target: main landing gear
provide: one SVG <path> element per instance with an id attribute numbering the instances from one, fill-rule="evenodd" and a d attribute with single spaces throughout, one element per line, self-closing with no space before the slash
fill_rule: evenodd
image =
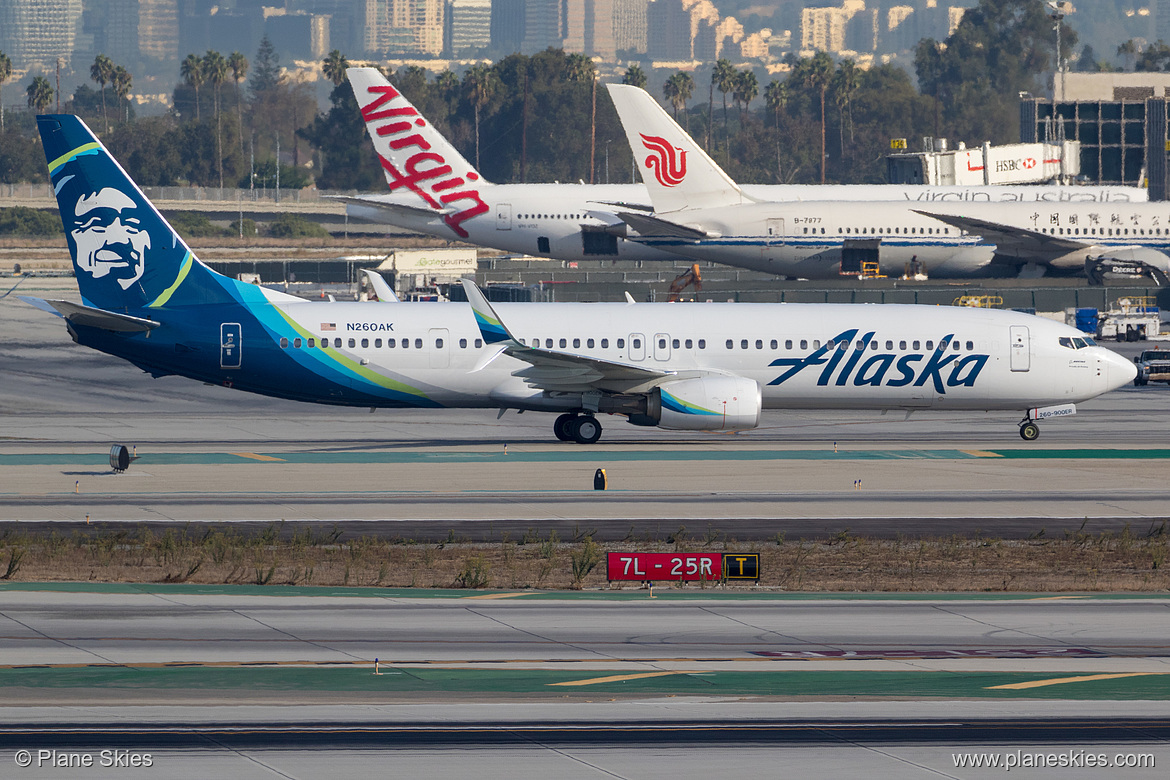
<path id="1" fill-rule="evenodd" d="M 1020 423 L 1019 431 L 1021 438 L 1027 441 L 1034 441 L 1040 436 L 1040 429 L 1036 422 L 1026 419 Z"/>
<path id="2" fill-rule="evenodd" d="M 554 433 L 557 439 L 563 441 L 574 441 L 581 444 L 591 444 L 597 442 L 601 436 L 602 428 L 599 422 L 591 415 L 579 415 L 570 413 L 560 415 L 554 423 Z"/>

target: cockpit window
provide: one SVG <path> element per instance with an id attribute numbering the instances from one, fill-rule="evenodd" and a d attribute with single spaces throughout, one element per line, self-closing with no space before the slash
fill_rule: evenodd
<path id="1" fill-rule="evenodd" d="M 1059 342 L 1060 346 L 1069 348 L 1073 348 L 1072 338 L 1067 337 L 1060 337 Z"/>
<path id="2" fill-rule="evenodd" d="M 1088 346 L 1083 338 L 1074 338 L 1073 341 L 1074 344 L 1077 349 L 1080 349 Z"/>
<path id="3" fill-rule="evenodd" d="M 1058 340 L 1060 345 L 1072 349 L 1080 349 L 1091 346 L 1097 346 L 1095 340 L 1090 337 L 1060 337 Z"/>

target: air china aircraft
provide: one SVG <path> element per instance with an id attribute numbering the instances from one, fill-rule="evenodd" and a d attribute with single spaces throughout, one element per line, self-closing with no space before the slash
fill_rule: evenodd
<path id="1" fill-rule="evenodd" d="M 613 258 L 674 261 L 679 257 L 668 247 L 661 249 L 648 242 L 625 241 L 627 227 L 616 211 L 648 214 L 653 210 L 644 184 L 494 184 L 487 182 L 376 68 L 349 68 L 347 73 L 387 180 L 389 194 L 344 197 L 349 215 L 453 240 L 458 240 L 506 251 L 570 260 Z M 828 200 L 899 200 L 925 206 L 948 201 L 986 200 L 1045 203 L 1069 199 L 1121 203 L 1147 199 L 1142 188 L 1018 187 L 934 187 L 878 185 L 824 186 L 745 186 L 741 189 L 749 198 L 769 201 Z"/>
<path id="2" fill-rule="evenodd" d="M 1136 367 L 1069 327 L 1020 313 L 948 307 L 772 304 L 489 304 L 474 282 L 463 281 L 471 304 L 312 302 L 219 275 L 202 264 L 81 120 L 68 114 L 37 117 L 83 303 L 22 299 L 62 318 L 75 342 L 127 360 L 156 377 L 173 374 L 270 396 L 347 406 L 516 409 L 555 413 L 556 438 L 592 444 L 602 434 L 598 414 L 622 415 L 632 424 L 678 430 L 745 430 L 758 426 L 763 408 L 1020 410 L 1020 435 L 1035 440 L 1040 419 L 1074 414 L 1076 404 L 1133 381 Z"/>
<path id="3" fill-rule="evenodd" d="M 882 273 L 899 274 L 914 260 L 934 277 L 1086 275 L 1097 284 L 1105 277 L 1149 277 L 1162 286 L 1170 282 L 1170 203 L 948 203 L 892 202 L 844 203 L 832 201 L 790 203 L 764 199 L 738 186 L 642 88 L 609 83 L 608 87 L 654 204 L 654 212 L 618 209 L 616 214 L 638 234 L 627 234 L 627 239 L 687 257 L 794 277 L 829 278 L 862 271 L 862 262 L 877 263 Z"/>

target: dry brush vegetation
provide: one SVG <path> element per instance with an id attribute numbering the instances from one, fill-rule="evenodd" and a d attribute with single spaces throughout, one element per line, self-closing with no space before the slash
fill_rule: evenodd
<path id="1" fill-rule="evenodd" d="M 1128 527 L 1117 533 L 1075 532 L 1048 539 L 1042 532 L 1027 540 L 1006 540 L 979 536 L 882 540 L 853 536 L 847 530 L 818 540 L 788 540 L 781 534 L 768 541 L 739 542 L 713 529 L 689 536 L 684 528 L 665 539 L 597 543 L 587 529 L 566 540 L 531 529 L 518 537 L 505 536 L 493 543 L 474 543 L 451 534 L 440 543 L 366 537 L 346 538 L 340 528 L 275 524 L 259 531 L 242 532 L 228 527 L 202 526 L 160 530 L 144 525 L 132 530 L 88 529 L 70 535 L 31 533 L 10 529 L 0 533 L 0 579 L 11 581 L 73 581 L 454 588 L 558 589 L 606 587 L 605 552 L 751 552 L 761 554 L 762 587 L 791 591 L 822 592 L 1004 591 L 1027 592 L 1105 591 L 1163 591 L 1168 589 L 1166 524 L 1162 523 L 1139 532 Z"/>

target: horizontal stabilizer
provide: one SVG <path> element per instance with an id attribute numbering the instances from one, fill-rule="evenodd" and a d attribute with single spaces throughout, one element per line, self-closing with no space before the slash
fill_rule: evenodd
<path id="1" fill-rule="evenodd" d="M 624 222 L 644 237 L 657 237 L 666 236 L 698 241 L 704 239 L 714 237 L 709 232 L 675 223 L 652 216 L 623 212 L 619 212 L 618 217 Z"/>
<path id="2" fill-rule="evenodd" d="M 411 216 L 434 217 L 438 214 L 448 213 L 454 210 L 449 208 L 439 210 L 366 196 L 346 196 L 328 195 L 323 198 L 340 202 L 350 205 L 364 206 L 393 213 L 398 213 Z"/>
<path id="3" fill-rule="evenodd" d="M 144 332 L 152 330 L 160 326 L 158 322 L 148 319 L 112 312 L 62 300 L 46 300 L 23 296 L 19 296 L 21 300 L 39 309 L 61 316 L 73 324 L 116 332 Z"/>

